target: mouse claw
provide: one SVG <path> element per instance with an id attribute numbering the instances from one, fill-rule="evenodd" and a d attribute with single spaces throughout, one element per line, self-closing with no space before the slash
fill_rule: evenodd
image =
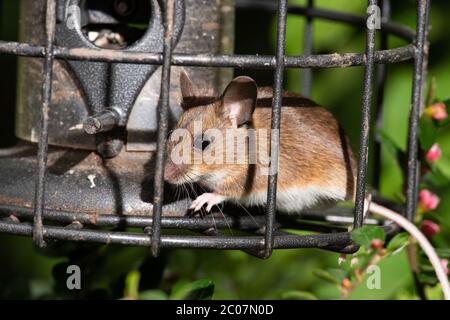
<path id="1" fill-rule="evenodd" d="M 225 200 L 225 197 L 222 196 L 218 194 L 212 193 L 203 193 L 203 194 L 197 197 L 192 203 L 190 207 L 190 209 L 194 209 L 194 212 L 198 211 L 206 204 L 207 204 L 206 211 L 210 212 L 213 206 L 219 204 Z"/>

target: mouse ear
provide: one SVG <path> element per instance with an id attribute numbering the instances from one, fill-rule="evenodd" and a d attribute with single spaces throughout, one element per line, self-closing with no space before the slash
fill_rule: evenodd
<path id="1" fill-rule="evenodd" d="M 256 83 L 252 78 L 245 76 L 240 76 L 230 82 L 222 94 L 222 107 L 221 111 L 222 115 L 229 118 L 235 128 L 240 125 L 241 125 L 250 120 L 256 105 L 257 95 L 257 87 Z"/>
<path id="2" fill-rule="evenodd" d="M 192 81 L 187 74 L 185 70 L 180 71 L 180 85 L 183 103 L 181 104 L 183 108 L 183 109 L 187 109 L 189 105 L 191 105 L 189 102 L 195 99 L 198 95 L 198 90 L 196 86 Z"/>

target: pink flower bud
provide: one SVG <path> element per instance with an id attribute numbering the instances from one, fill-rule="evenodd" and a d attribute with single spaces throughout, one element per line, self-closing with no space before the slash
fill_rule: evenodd
<path id="1" fill-rule="evenodd" d="M 351 282 L 348 278 L 344 278 L 341 284 L 342 288 L 345 289 L 349 289 L 351 286 Z"/>
<path id="2" fill-rule="evenodd" d="M 382 248 L 383 246 L 383 241 L 380 239 L 373 239 L 371 243 L 371 245 L 372 249 L 377 250 Z"/>
<path id="3" fill-rule="evenodd" d="M 442 152 L 440 148 L 438 143 L 434 143 L 430 149 L 426 152 L 426 157 L 427 161 L 431 163 L 436 161 L 439 160 L 442 154 Z"/>
<path id="4" fill-rule="evenodd" d="M 440 201 L 440 199 L 437 195 L 426 189 L 424 189 L 420 191 L 419 196 L 419 203 L 421 207 L 427 211 L 428 210 L 432 210 L 436 209 Z"/>
<path id="5" fill-rule="evenodd" d="M 437 102 L 426 108 L 426 112 L 434 119 L 440 121 L 440 120 L 444 120 L 448 118 L 447 110 L 446 109 L 446 105 L 442 102 Z"/>
<path id="6" fill-rule="evenodd" d="M 431 237 L 440 232 L 440 228 L 439 225 L 429 220 L 424 219 L 422 223 L 421 228 L 422 231 L 426 236 Z"/>
<path id="7" fill-rule="evenodd" d="M 447 259 L 441 259 L 440 262 L 443 268 L 445 273 L 448 274 L 449 274 L 449 271 L 448 266 L 449 260 Z"/>
<path id="8" fill-rule="evenodd" d="M 345 262 L 346 258 L 346 254 L 341 254 L 338 259 L 338 264 L 340 265 Z"/>

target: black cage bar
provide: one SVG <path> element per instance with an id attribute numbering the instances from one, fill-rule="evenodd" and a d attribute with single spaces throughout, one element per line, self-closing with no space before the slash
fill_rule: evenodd
<path id="1" fill-rule="evenodd" d="M 370 116 L 375 82 L 374 76 L 377 67 L 376 113 L 378 119 L 382 108 L 386 65 L 412 59 L 414 63 L 414 71 L 408 141 L 408 169 L 406 207 L 404 211 L 411 221 L 414 217 L 417 199 L 418 153 L 418 123 L 422 102 L 422 92 L 427 54 L 427 30 L 429 14 L 429 0 L 417 0 L 417 18 L 416 31 L 390 21 L 390 0 L 368 0 L 368 7 L 381 5 L 383 14 L 380 31 L 367 26 L 367 16 L 360 16 L 316 8 L 313 0 L 308 0 L 306 7 L 289 6 L 287 0 L 268 2 L 249 0 L 238 2 L 240 8 L 257 8 L 277 13 L 277 46 L 275 56 L 210 54 L 194 55 L 173 53 L 173 42 L 174 0 L 164 1 L 164 41 L 163 52 L 140 53 L 117 50 L 68 48 L 55 45 L 56 0 L 47 0 L 46 15 L 46 42 L 43 47 L 24 43 L 0 41 L 0 53 L 28 57 L 44 58 L 41 116 L 37 159 L 38 169 L 36 184 L 34 208 L 0 205 L 0 214 L 6 217 L 0 223 L 0 232 L 33 237 L 36 245 L 42 247 L 48 239 L 149 246 L 153 255 L 157 256 L 161 248 L 176 248 L 242 249 L 264 258 L 271 256 L 272 249 L 301 248 L 319 248 L 341 252 L 354 252 L 357 248 L 351 240 L 347 226 L 361 227 L 364 223 L 383 224 L 377 220 L 364 217 L 363 212 L 365 198 L 368 151 L 371 122 Z M 303 68 L 303 94 L 310 95 L 313 68 L 327 68 L 364 66 L 364 90 L 362 96 L 362 108 L 356 205 L 353 214 L 342 215 L 340 209 L 329 212 L 310 212 L 302 215 L 302 221 L 291 220 L 276 216 L 276 206 L 277 174 L 269 175 L 267 206 L 265 217 L 227 216 L 220 218 L 166 217 L 162 215 L 163 189 L 164 148 L 168 129 L 168 116 L 170 73 L 172 65 L 181 66 L 274 69 L 274 96 L 272 110 L 272 129 L 280 129 L 281 97 L 283 82 L 283 72 L 285 68 Z M 154 206 L 153 213 L 146 216 L 123 216 L 99 215 L 94 222 L 88 214 L 45 209 L 45 187 L 48 151 L 48 111 L 50 107 L 52 84 L 52 71 L 54 59 L 119 63 L 162 65 L 160 101 L 158 111 L 158 132 L 156 160 Z M 365 53 L 324 54 L 313 55 L 313 21 L 318 18 L 349 24 L 367 29 Z M 304 15 L 307 20 L 304 36 L 304 54 L 300 56 L 285 56 L 286 19 L 288 14 Z M 225 236 L 216 232 L 212 234 L 203 232 L 214 226 L 218 229 L 230 227 L 250 232 L 250 236 Z M 197 236 L 187 235 L 162 235 L 162 229 L 187 229 L 206 234 Z M 405 39 L 409 44 L 398 48 L 387 49 L 387 35 L 392 35 Z M 297 235 L 279 230 L 278 226 L 316 231 L 317 234 Z M 101 229 L 120 226 L 143 228 L 143 233 L 120 232 Z M 277 155 L 279 136 L 271 136 L 271 154 Z M 375 50 L 376 32 L 382 33 L 381 50 Z M 385 225 L 386 230 L 392 234 L 398 230 L 395 226 Z M 79 222 L 84 228 L 74 227 L 73 222 Z M 19 222 L 34 218 L 33 222 Z M 318 220 L 331 225 L 318 224 Z M 0 154 L 9 152 L 1 149 Z"/>

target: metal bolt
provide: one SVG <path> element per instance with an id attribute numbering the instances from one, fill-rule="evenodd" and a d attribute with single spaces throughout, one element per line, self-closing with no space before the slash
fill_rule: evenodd
<path id="1" fill-rule="evenodd" d="M 90 134 L 94 134 L 107 131 L 113 129 L 118 122 L 119 117 L 117 113 L 112 110 L 106 110 L 102 112 L 88 118 L 83 122 L 83 128 L 86 133 Z"/>
<path id="2" fill-rule="evenodd" d="M 89 134 L 94 134 L 100 131 L 101 127 L 101 123 L 100 122 L 97 118 L 93 117 L 90 117 L 84 121 L 83 126 L 84 131 Z"/>

